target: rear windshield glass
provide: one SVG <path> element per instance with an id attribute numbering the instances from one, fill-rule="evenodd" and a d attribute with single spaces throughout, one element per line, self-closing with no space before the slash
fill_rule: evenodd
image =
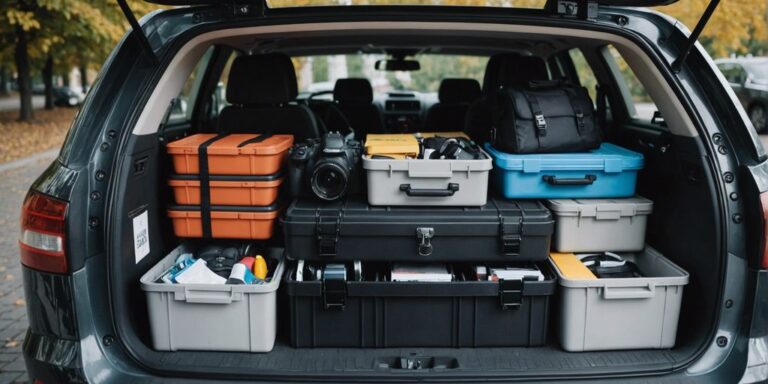
<path id="1" fill-rule="evenodd" d="M 543 9 L 547 0 L 267 0 L 268 7 L 273 8 L 319 6 L 367 5 L 414 5 L 429 6 L 433 5 L 448 6 L 482 6 L 493 7 L 516 8 L 526 8 Z"/>

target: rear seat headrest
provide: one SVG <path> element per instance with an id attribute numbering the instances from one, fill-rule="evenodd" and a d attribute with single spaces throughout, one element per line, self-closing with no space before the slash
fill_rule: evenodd
<path id="1" fill-rule="evenodd" d="M 438 93 L 438 98 L 441 103 L 469 103 L 481 97 L 481 90 L 479 82 L 473 79 L 453 78 L 451 79 L 443 79 L 441 82 Z"/>
<path id="2" fill-rule="evenodd" d="M 227 85 L 226 94 L 227 101 L 233 104 L 249 105 L 258 104 L 273 104 L 286 103 L 294 99 L 297 94 L 297 86 L 295 70 L 288 56 L 280 53 L 271 53 L 237 57 L 232 64 Z"/>
<path id="3" fill-rule="evenodd" d="M 530 56 L 525 56 L 515 53 L 503 53 L 492 56 L 487 63 L 482 92 L 487 96 L 493 96 L 500 86 L 513 87 L 523 86 L 533 80 L 550 80 L 546 61 L 540 57 Z"/>
<path id="4" fill-rule="evenodd" d="M 333 92 L 334 100 L 340 103 L 347 103 L 370 104 L 373 100 L 373 92 L 371 84 L 367 79 L 361 78 L 348 78 L 346 79 L 338 79 L 335 84 Z"/>

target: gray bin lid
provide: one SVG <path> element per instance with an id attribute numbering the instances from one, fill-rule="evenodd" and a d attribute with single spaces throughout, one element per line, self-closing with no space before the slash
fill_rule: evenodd
<path id="1" fill-rule="evenodd" d="M 618 219 L 622 217 L 631 217 L 639 215 L 649 215 L 653 209 L 653 202 L 645 197 L 638 196 L 628 198 L 600 199 L 552 199 L 547 201 L 547 205 L 556 216 L 568 216 L 591 217 L 598 219 Z"/>

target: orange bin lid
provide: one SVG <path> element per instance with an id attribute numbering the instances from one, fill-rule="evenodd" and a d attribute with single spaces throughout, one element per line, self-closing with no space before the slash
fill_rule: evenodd
<path id="1" fill-rule="evenodd" d="M 277 134 L 257 143 L 251 143 L 241 147 L 237 147 L 242 143 L 261 135 L 259 134 L 229 134 L 216 141 L 208 147 L 207 152 L 210 155 L 273 155 L 282 153 L 288 150 L 293 144 L 293 135 Z M 169 154 L 198 154 L 199 146 L 210 139 L 216 136 L 216 134 L 195 134 L 179 140 L 172 142 L 167 145 L 167 150 Z"/>

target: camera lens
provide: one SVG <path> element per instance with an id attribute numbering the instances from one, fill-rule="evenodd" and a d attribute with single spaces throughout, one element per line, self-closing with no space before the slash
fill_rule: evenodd
<path id="1" fill-rule="evenodd" d="M 339 198 L 344 195 L 347 189 L 349 176 L 348 171 L 341 166 L 333 162 L 323 162 L 317 165 L 311 179 L 311 186 L 314 193 L 320 198 L 324 200 L 334 200 Z"/>

